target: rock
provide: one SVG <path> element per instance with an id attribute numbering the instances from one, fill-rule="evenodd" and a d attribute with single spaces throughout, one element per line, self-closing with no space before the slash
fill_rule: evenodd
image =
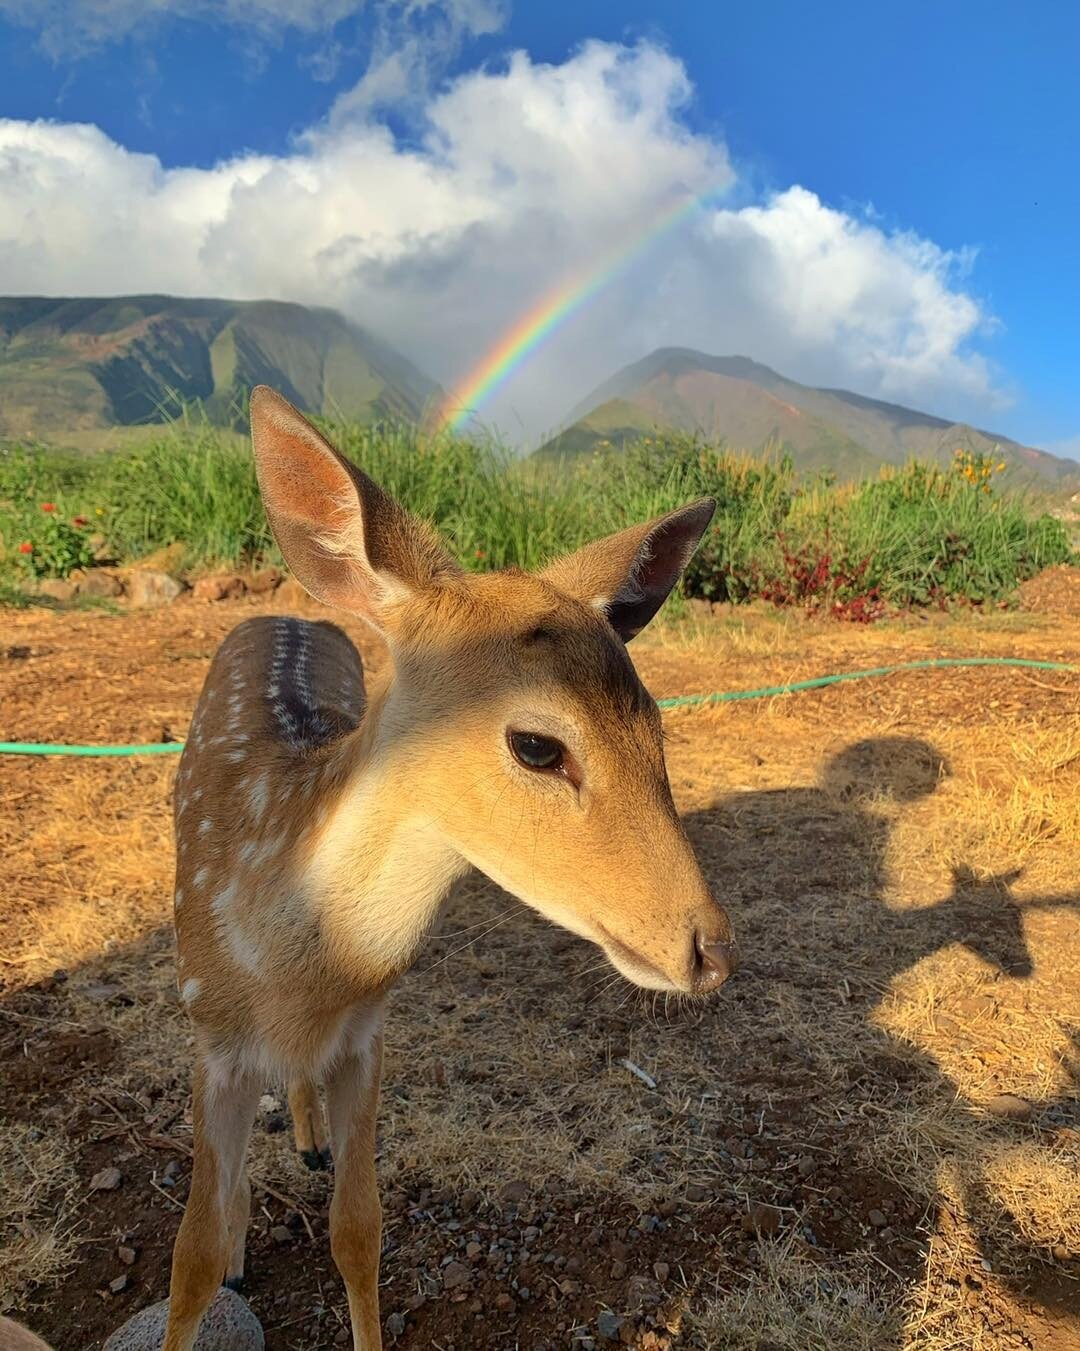
<path id="1" fill-rule="evenodd" d="M 689 1184 L 686 1189 L 686 1196 L 688 1201 L 695 1203 L 703 1202 L 706 1198 L 707 1192 L 703 1186 L 696 1184 Z"/>
<path id="2" fill-rule="evenodd" d="M 666 1283 L 669 1278 L 670 1272 L 670 1267 L 669 1263 L 663 1261 L 659 1261 L 654 1264 L 653 1270 L 656 1278 L 661 1284 Z"/>
<path id="3" fill-rule="evenodd" d="M 505 1291 L 498 1294 L 495 1301 L 496 1307 L 500 1312 L 507 1313 L 513 1313 L 516 1307 L 515 1300 Z"/>
<path id="4" fill-rule="evenodd" d="M 99 568 L 89 569 L 82 574 L 78 582 L 78 590 L 80 595 L 108 598 L 114 598 L 123 594 L 124 588 L 122 582 L 115 574 Z"/>
<path id="5" fill-rule="evenodd" d="M 390 1314 L 386 1322 L 386 1329 L 388 1334 L 395 1337 L 402 1335 L 406 1329 L 406 1321 L 404 1316 L 398 1312 Z"/>
<path id="6" fill-rule="evenodd" d="M 870 1209 L 867 1217 L 870 1225 L 879 1229 L 883 1229 L 887 1223 L 887 1219 L 884 1213 L 879 1209 Z"/>
<path id="7" fill-rule="evenodd" d="M 57 578 L 44 578 L 37 583 L 36 590 L 37 594 L 54 600 L 61 603 L 72 600 L 78 592 L 75 584 L 69 581 Z"/>
<path id="8" fill-rule="evenodd" d="M 112 1280 L 109 1284 L 110 1291 L 114 1294 L 122 1293 L 127 1287 L 129 1279 L 127 1273 L 122 1273 Z"/>
<path id="9" fill-rule="evenodd" d="M 225 574 L 199 578 L 193 585 L 193 594 L 196 600 L 215 602 L 240 597 L 246 593 L 247 586 L 243 578 L 236 574 Z"/>
<path id="10" fill-rule="evenodd" d="M 133 1265 L 136 1259 L 137 1254 L 134 1248 L 127 1246 L 120 1246 L 116 1252 L 120 1261 L 129 1266 Z"/>
<path id="11" fill-rule="evenodd" d="M 623 1320 L 612 1311 L 606 1310 L 600 1313 L 597 1318 L 597 1331 L 600 1336 L 611 1342 L 618 1342 L 620 1330 Z"/>
<path id="12" fill-rule="evenodd" d="M 122 1173 L 116 1166 L 104 1168 L 92 1176 L 90 1183 L 90 1191 L 113 1191 L 120 1187 L 122 1180 Z"/>
<path id="13" fill-rule="evenodd" d="M 528 1199 L 531 1194 L 531 1189 L 525 1181 L 516 1180 L 507 1183 L 500 1189 L 500 1198 L 504 1201 L 511 1203 L 519 1203 Z"/>
<path id="14" fill-rule="evenodd" d="M 250 573 L 247 579 L 248 590 L 255 594 L 263 594 L 273 590 L 282 582 L 282 572 L 273 565 Z"/>
<path id="15" fill-rule="evenodd" d="M 1055 1244 L 1052 1250 L 1052 1254 L 1055 1260 L 1061 1262 L 1065 1262 L 1069 1260 L 1071 1255 L 1068 1247 L 1063 1244 Z"/>
<path id="16" fill-rule="evenodd" d="M 747 1214 L 742 1217 L 741 1226 L 745 1232 L 757 1234 L 763 1236 L 773 1236 L 779 1231 L 781 1219 L 781 1213 L 776 1207 L 763 1203 L 754 1203 Z"/>
<path id="17" fill-rule="evenodd" d="M 310 604 L 312 599 L 309 594 L 293 576 L 286 578 L 276 590 L 275 595 L 276 602 L 286 609 L 292 609 Z"/>
<path id="18" fill-rule="evenodd" d="M 816 1162 L 811 1156 L 802 1156 L 797 1163 L 797 1171 L 800 1177 L 805 1178 L 810 1176 L 816 1169 Z"/>
<path id="19" fill-rule="evenodd" d="M 612 1263 L 611 1270 L 611 1275 L 613 1279 L 618 1280 L 625 1278 L 628 1269 L 625 1261 L 617 1259 Z"/>
<path id="20" fill-rule="evenodd" d="M 458 1262 L 452 1261 L 443 1269 L 442 1276 L 444 1289 L 448 1290 L 458 1288 L 469 1283 L 471 1279 L 471 1273 L 469 1268 Z"/>
<path id="21" fill-rule="evenodd" d="M 471 1260 L 478 1260 L 484 1251 L 483 1245 L 475 1241 L 469 1241 L 466 1246 L 466 1256 Z"/>
<path id="22" fill-rule="evenodd" d="M 283 1244 L 291 1242 L 292 1238 L 292 1234 L 288 1227 L 284 1225 L 276 1225 L 270 1229 L 270 1236 L 275 1244 Z"/>
<path id="23" fill-rule="evenodd" d="M 180 595 L 183 589 L 181 583 L 167 573 L 149 569 L 140 568 L 130 570 L 126 575 L 126 591 L 128 602 L 135 607 L 150 607 L 171 603 Z"/>
<path id="24" fill-rule="evenodd" d="M 261 1325 L 244 1300 L 232 1290 L 221 1287 L 203 1318 L 193 1351 L 263 1351 L 264 1339 Z M 168 1313 L 168 1300 L 145 1309 L 133 1316 L 104 1343 L 103 1351 L 158 1351 L 163 1342 Z"/>
<path id="25" fill-rule="evenodd" d="M 1007 1093 L 1003 1093 L 989 1100 L 986 1105 L 986 1109 L 990 1114 L 1000 1118 L 1017 1121 L 1026 1121 L 1030 1119 L 1033 1111 L 1032 1104 L 1019 1096 Z"/>

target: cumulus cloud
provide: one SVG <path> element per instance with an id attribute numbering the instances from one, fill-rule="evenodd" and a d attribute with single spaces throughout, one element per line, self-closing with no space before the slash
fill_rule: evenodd
<path id="1" fill-rule="evenodd" d="M 449 387 L 528 308 L 569 279 L 607 267 L 676 203 L 699 196 L 711 203 L 640 251 L 605 289 L 537 353 L 482 411 L 511 435 L 525 441 L 556 425 L 567 409 L 617 366 L 663 344 L 694 346 L 713 353 L 743 352 L 804 380 L 835 384 L 968 417 L 983 412 L 998 398 L 988 366 L 969 346 L 990 322 L 978 301 L 963 289 L 970 257 L 829 207 L 804 188 L 793 187 L 751 207 L 724 205 L 736 177 L 723 142 L 689 129 L 684 113 L 693 91 L 681 62 L 652 44 L 625 46 L 593 42 L 559 65 L 538 64 L 517 52 L 502 67 L 469 72 L 426 102 L 424 135 L 403 145 L 371 114 L 333 116 L 280 156 L 241 156 L 208 169 L 166 169 L 152 156 L 132 154 L 90 125 L 0 122 L 0 292 L 96 294 L 145 290 L 251 298 L 271 296 L 334 306 L 396 344 Z"/>

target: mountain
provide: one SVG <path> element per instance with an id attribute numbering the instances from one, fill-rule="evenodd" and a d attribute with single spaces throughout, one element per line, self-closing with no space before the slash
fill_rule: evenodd
<path id="1" fill-rule="evenodd" d="M 228 425 L 240 419 L 246 393 L 257 383 L 269 383 L 306 412 L 341 415 L 366 421 L 389 417 L 418 421 L 428 404 L 440 396 L 440 388 L 398 353 L 331 310 L 273 301 L 240 302 L 147 295 L 98 299 L 0 297 L 0 437 L 31 437 L 46 441 L 91 439 L 101 429 L 161 422 L 198 400 L 212 421 Z"/>
<path id="2" fill-rule="evenodd" d="M 604 441 L 619 445 L 664 428 L 698 433 L 750 452 L 770 444 L 782 446 L 802 469 L 829 468 L 845 479 L 876 473 L 882 463 L 902 463 L 911 456 L 945 461 L 958 448 L 994 454 L 1045 483 L 1080 476 L 1080 465 L 970 426 L 841 390 L 803 386 L 744 356 L 713 357 L 689 349 L 663 348 L 617 372 L 570 413 L 564 430 L 543 446 L 539 454 L 551 456 L 581 453 Z"/>

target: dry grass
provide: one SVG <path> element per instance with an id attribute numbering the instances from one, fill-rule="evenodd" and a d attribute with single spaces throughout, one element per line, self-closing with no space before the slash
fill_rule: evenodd
<path id="1" fill-rule="evenodd" d="M 26 1124 L 0 1125 L 0 1227 L 6 1237 L 0 1253 L 0 1313 L 18 1306 L 30 1284 L 50 1283 L 63 1276 L 72 1265 L 77 1249 L 75 1218 L 77 1190 L 74 1149 L 62 1136 Z"/>
<path id="2" fill-rule="evenodd" d="M 731 1206 L 731 1223 L 686 1278 L 685 1345 L 794 1351 L 928 1351 L 1069 1344 L 1044 1340 L 1017 1291 L 1080 1252 L 1080 722 L 1075 679 L 968 670 L 869 682 L 798 697 L 674 712 L 667 719 L 671 782 L 709 879 L 734 917 L 747 958 L 745 974 L 709 1007 L 651 1000 L 610 979 L 596 952 L 550 928 L 477 878 L 460 888 L 443 929 L 391 999 L 379 1165 L 384 1189 L 423 1184 L 494 1195 L 506 1180 L 558 1178 L 572 1195 L 646 1208 L 696 1182 Z M 3 1300 L 19 1308 L 33 1279 L 45 1299 L 74 1252 L 78 1199 L 65 1128 L 91 1095 L 187 1140 L 187 1029 L 175 996 L 168 921 L 172 857 L 167 799 L 172 765 L 163 762 L 15 764 L 0 791 L 0 893 L 5 897 L 2 977 L 14 992 L 64 967 L 71 973 L 57 1005 L 68 1026 L 95 1029 L 124 1050 L 50 1103 L 51 1127 L 39 1141 L 20 1120 L 1 1131 Z M 956 652 L 1071 657 L 1080 652 L 1079 626 L 1015 615 L 856 629 L 751 613 L 720 622 L 691 615 L 634 653 L 657 695 L 762 684 L 834 670 Z M 158 739 L 126 721 L 143 685 L 154 691 L 154 719 L 182 731 L 210 650 L 239 614 L 220 606 L 195 637 L 156 617 L 112 656 L 116 620 L 18 615 L 30 640 L 61 645 L 64 625 L 75 625 L 91 661 L 68 678 L 67 697 L 93 707 L 87 737 Z M 284 1135 L 256 1133 L 256 1175 L 314 1215 L 325 1203 L 326 1181 L 299 1168 Z M 775 1243 L 747 1241 L 737 1217 L 760 1200 L 781 1205 L 786 1221 Z M 1031 1123 L 1002 1122 L 984 1109 L 1002 1091 L 1034 1103 Z M 892 1246 L 879 1240 L 864 1217 L 890 1197 Z M 821 1163 L 803 1186 L 794 1168 L 802 1156 Z M 653 1092 L 620 1063 L 627 1058 L 656 1079 Z M 93 704 L 112 671 L 117 699 Z M 827 1224 L 844 1227 L 845 1243 L 829 1241 Z"/>

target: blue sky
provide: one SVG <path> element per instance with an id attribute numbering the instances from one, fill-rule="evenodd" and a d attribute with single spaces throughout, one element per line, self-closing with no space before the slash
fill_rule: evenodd
<path id="1" fill-rule="evenodd" d="M 0 0 L 0 115 L 20 126 L 0 159 L 0 289 L 92 292 L 135 289 L 270 295 L 336 305 L 383 334 L 450 385 L 524 308 L 570 272 L 602 265 L 607 239 L 642 234 L 673 192 L 715 189 L 722 216 L 648 251 L 612 289 L 558 334 L 484 410 L 527 437 L 554 423 L 591 384 L 663 341 L 749 354 L 801 379 L 843 385 L 974 421 L 1031 443 L 1080 454 L 1080 254 L 1075 241 L 1080 205 L 1079 9 L 1071 5 L 778 3 L 757 7 L 679 3 L 498 4 L 498 0 L 440 0 L 424 5 L 323 0 Z M 47 135 L 21 128 L 42 118 L 54 124 Z"/>

